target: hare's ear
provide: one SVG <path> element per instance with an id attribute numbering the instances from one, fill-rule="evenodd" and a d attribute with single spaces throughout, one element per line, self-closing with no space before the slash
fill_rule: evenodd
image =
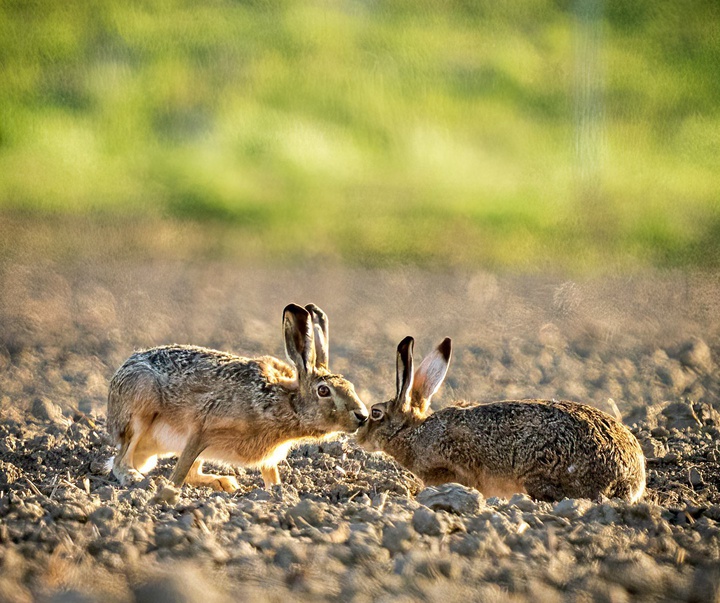
<path id="1" fill-rule="evenodd" d="M 413 384 L 413 353 L 414 339 L 410 336 L 406 336 L 399 344 L 397 349 L 396 372 L 396 395 L 395 402 L 400 410 L 407 411 L 410 407 L 410 394 Z"/>
<path id="2" fill-rule="evenodd" d="M 329 321 L 327 316 L 324 311 L 312 303 L 305 306 L 305 308 L 310 314 L 312 318 L 316 359 L 315 367 L 319 368 L 329 369 Z"/>
<path id="3" fill-rule="evenodd" d="M 283 310 L 283 328 L 286 354 L 288 358 L 296 367 L 300 376 L 306 375 L 314 371 L 315 363 L 315 350 L 312 318 L 306 309 L 294 304 L 290 304 Z"/>
<path id="4" fill-rule="evenodd" d="M 415 375 L 412 388 L 411 399 L 412 406 L 416 407 L 424 414 L 427 410 L 433 395 L 437 392 L 445 377 L 447 372 L 451 356 L 451 338 L 445 338 L 439 346 L 424 358 Z"/>

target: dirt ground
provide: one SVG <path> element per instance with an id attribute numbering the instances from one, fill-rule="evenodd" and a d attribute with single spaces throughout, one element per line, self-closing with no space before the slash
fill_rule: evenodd
<path id="1" fill-rule="evenodd" d="M 45 262 L 0 264 L 0 601 L 293 601 L 672 601 L 720 601 L 720 281 L 718 274 L 657 273 L 574 281 L 551 275 L 521 276 L 484 273 L 304 267 L 266 270 L 223 263 Z M 104 428 L 107 384 L 114 371 L 135 348 L 171 343 L 191 343 L 244 354 L 282 354 L 281 309 L 291 302 L 319 304 L 331 318 L 331 368 L 351 379 L 367 405 L 386 399 L 394 389 L 394 349 L 401 337 L 414 335 L 418 359 L 447 335 L 453 338 L 454 356 L 446 382 L 433 402 L 437 408 L 459 399 L 487 401 L 527 396 L 575 399 L 621 415 L 639 439 L 647 455 L 648 491 L 642 502 L 570 500 L 544 504 L 519 495 L 509 500 L 485 499 L 481 493 L 461 487 L 426 488 L 387 457 L 364 453 L 350 438 L 296 448 L 281 469 L 283 487 L 267 493 L 257 471 L 226 467 L 218 470 L 235 474 L 242 487 L 233 495 L 186 487 L 177 492 L 166 483 L 173 461 L 165 461 L 137 487 L 123 488 L 101 466 L 114 452 Z"/>

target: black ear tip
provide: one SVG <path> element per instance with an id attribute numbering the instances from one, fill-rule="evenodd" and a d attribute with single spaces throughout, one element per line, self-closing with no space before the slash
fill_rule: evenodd
<path id="1" fill-rule="evenodd" d="M 320 307 L 313 303 L 309 303 L 304 308 L 312 315 L 320 319 L 326 319 L 326 315 L 324 311 Z"/>
<path id="2" fill-rule="evenodd" d="M 283 311 L 283 315 L 290 313 L 296 316 L 303 316 L 301 315 L 307 316 L 309 311 L 296 304 L 292 303 L 285 307 Z"/>
<path id="3" fill-rule="evenodd" d="M 399 353 L 401 353 L 409 349 L 410 352 L 412 352 L 414 342 L 414 338 L 411 336 L 406 336 L 399 344 L 397 349 Z"/>
<path id="4" fill-rule="evenodd" d="M 441 344 L 437 347 L 445 359 L 449 359 L 452 349 L 452 343 L 451 338 L 447 337 L 441 342 Z"/>

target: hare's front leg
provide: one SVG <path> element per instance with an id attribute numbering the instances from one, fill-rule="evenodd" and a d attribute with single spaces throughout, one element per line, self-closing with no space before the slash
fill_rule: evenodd
<path id="1" fill-rule="evenodd" d="M 148 459 L 143 453 L 139 454 L 136 460 L 136 450 L 140 442 L 148 428 L 148 422 L 140 418 L 127 425 L 122 436 L 121 447 L 118 453 L 113 460 L 113 473 L 123 487 L 124 486 L 142 480 L 143 476 L 139 470 L 145 467 L 138 467 L 135 461 L 139 460 L 144 465 Z"/>
<path id="2" fill-rule="evenodd" d="M 198 430 L 192 433 L 186 442 L 183 450 L 178 459 L 174 471 L 169 479 L 178 487 L 182 486 L 192 468 L 194 467 L 198 457 L 206 447 L 202 432 Z"/>
<path id="3" fill-rule="evenodd" d="M 215 474 L 203 473 L 202 466 L 203 460 L 197 459 L 190 468 L 184 483 L 195 486 L 207 486 L 212 488 L 217 491 L 233 492 L 240 487 L 234 476 L 224 476 Z"/>
<path id="4" fill-rule="evenodd" d="M 276 465 L 266 467 L 261 467 L 261 473 L 265 484 L 265 488 L 269 490 L 272 486 L 281 484 L 281 482 L 278 469 Z"/>

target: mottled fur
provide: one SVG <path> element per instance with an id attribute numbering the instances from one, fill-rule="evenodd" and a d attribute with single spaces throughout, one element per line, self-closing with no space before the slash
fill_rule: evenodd
<path id="1" fill-rule="evenodd" d="M 202 460 L 214 460 L 261 469 L 266 487 L 280 482 L 277 466 L 294 444 L 307 439 L 325 439 L 341 431 L 354 431 L 367 419 L 367 410 L 355 393 L 353 385 L 341 376 L 330 373 L 327 367 L 328 349 L 327 316 L 313 304 L 305 308 L 289 305 L 282 315 L 287 355 L 294 367 L 274 357 L 247 358 L 194 346 L 165 346 L 137 352 L 128 358 L 111 380 L 108 401 L 108 427 L 120 450 L 113 463 L 113 472 L 123 484 L 138 478 L 153 467 L 158 456 L 180 454 L 172 479 L 179 485 L 184 482 L 231 491 L 238 487 L 233 477 L 202 474 Z"/>
<path id="2" fill-rule="evenodd" d="M 558 500 L 564 497 L 579 498 L 617 497 L 634 502 L 642 496 L 645 486 L 645 460 L 637 439 L 621 422 L 598 409 L 574 402 L 550 400 L 525 400 L 449 406 L 435 413 L 429 411 L 430 399 L 444 379 L 450 359 L 451 345 L 448 338 L 430 355 L 413 376 L 412 338 L 406 338 L 398 347 L 398 390 L 394 400 L 372 406 L 370 422 L 358 432 L 358 443 L 371 450 L 380 450 L 387 453 L 429 485 L 457 482 L 476 488 L 486 496 L 508 497 L 515 493 L 524 492 L 539 500 Z"/>

